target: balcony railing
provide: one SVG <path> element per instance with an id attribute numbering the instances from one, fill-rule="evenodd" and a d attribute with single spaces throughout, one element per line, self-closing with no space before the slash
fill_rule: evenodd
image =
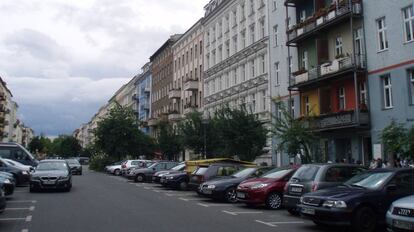
<path id="1" fill-rule="evenodd" d="M 199 84 L 198 79 L 187 79 L 186 81 L 185 79 L 184 87 L 184 91 L 192 91 L 196 90 L 195 91 L 199 89 Z"/>
<path id="2" fill-rule="evenodd" d="M 198 109 L 198 105 L 194 104 L 187 104 L 185 105 L 184 106 L 184 112 L 182 113 L 186 114 L 194 112 Z"/>
<path id="3" fill-rule="evenodd" d="M 345 111 L 337 113 L 329 114 L 322 115 L 314 118 L 310 121 L 310 127 L 319 130 L 328 130 L 345 128 L 361 126 L 369 126 L 370 119 L 369 116 L 369 112 L 365 111 L 359 111 L 359 121 L 357 121 L 356 115 L 354 110 L 351 111 Z"/>
<path id="4" fill-rule="evenodd" d="M 170 121 L 178 121 L 182 119 L 182 116 L 178 110 L 173 110 L 169 112 L 168 119 Z"/>
<path id="5" fill-rule="evenodd" d="M 169 99 L 180 99 L 181 97 L 181 90 L 179 89 L 172 89 L 171 91 L 170 89 L 169 95 Z"/>
<path id="6" fill-rule="evenodd" d="M 355 62 L 353 56 L 339 57 L 333 61 L 322 64 L 308 71 L 304 70 L 299 71 L 292 74 L 294 76 L 292 80 L 290 86 L 294 86 L 300 84 L 304 84 L 307 82 L 316 81 L 317 79 L 321 79 L 328 78 L 339 75 L 342 75 L 344 71 L 351 70 L 354 68 L 358 69 L 362 69 L 362 70 L 366 68 L 365 57 L 364 53 L 359 55 L 355 56 Z"/>
<path id="7" fill-rule="evenodd" d="M 337 5 L 332 5 L 321 9 L 312 16 L 305 20 L 305 21 L 290 27 L 287 32 L 288 39 L 288 43 L 293 43 L 298 41 L 301 37 L 305 37 L 309 33 L 314 32 L 329 25 L 335 22 L 344 18 L 343 16 L 347 14 L 352 12 L 359 15 L 362 14 L 362 6 L 360 0 L 352 0 L 352 6 L 350 7 L 347 0 L 343 0 Z"/>

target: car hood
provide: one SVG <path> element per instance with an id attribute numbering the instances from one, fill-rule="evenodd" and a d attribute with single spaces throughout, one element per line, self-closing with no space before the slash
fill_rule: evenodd
<path id="1" fill-rule="evenodd" d="M 408 197 L 406 197 L 398 200 L 393 203 L 394 207 L 405 208 L 414 209 L 414 195 Z"/>
<path id="2" fill-rule="evenodd" d="M 254 178 L 242 182 L 240 185 L 242 187 L 248 188 L 257 184 L 266 183 L 272 183 L 278 181 L 278 179 L 268 178 Z"/>
<path id="3" fill-rule="evenodd" d="M 181 173 L 181 171 L 169 170 L 165 170 L 163 171 L 159 171 L 154 174 L 154 176 L 160 176 L 174 174 Z"/>
<path id="4" fill-rule="evenodd" d="M 67 171 L 59 170 L 37 170 L 31 175 L 34 177 L 51 176 L 67 176 L 69 173 Z"/>
<path id="5" fill-rule="evenodd" d="M 337 199 L 341 199 L 343 200 L 345 198 L 350 199 L 348 198 L 358 197 L 363 194 L 370 192 L 371 190 L 353 187 L 339 186 L 337 187 L 329 188 L 310 193 L 308 193 L 304 196 L 308 196 L 322 198 Z"/>
<path id="6" fill-rule="evenodd" d="M 204 182 L 204 184 L 211 185 L 220 186 L 224 185 L 225 186 L 237 184 L 241 183 L 241 182 L 246 179 L 244 178 L 226 177 L 221 177 L 217 178 L 210 180 L 206 182 Z"/>

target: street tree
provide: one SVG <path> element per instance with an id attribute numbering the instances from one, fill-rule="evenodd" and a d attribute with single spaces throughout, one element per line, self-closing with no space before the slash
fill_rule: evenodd
<path id="1" fill-rule="evenodd" d="M 158 130 L 157 145 L 158 147 L 165 159 L 171 160 L 175 160 L 179 154 L 182 150 L 182 145 L 180 137 L 178 135 L 177 131 L 172 125 L 162 121 L 158 123 Z"/>
<path id="2" fill-rule="evenodd" d="M 384 150 L 387 156 L 388 161 L 390 164 L 394 164 L 394 161 L 397 155 L 398 154 L 402 154 L 406 151 L 407 147 L 407 131 L 403 124 L 398 123 L 394 120 L 392 120 L 390 124 L 382 130 L 380 137 L 382 142 L 384 146 Z"/>
<path id="3" fill-rule="evenodd" d="M 217 111 L 212 121 L 214 125 L 219 138 L 223 145 L 223 153 L 229 156 L 238 156 L 241 160 L 252 161 L 258 156 L 263 154 L 263 149 L 266 144 L 267 134 L 267 130 L 259 119 L 257 115 L 250 112 L 243 106 L 239 109 L 226 106 Z"/>
<path id="4" fill-rule="evenodd" d="M 81 152 L 82 148 L 81 147 L 78 140 L 72 136 L 66 135 L 61 135 L 57 138 L 56 138 L 52 141 L 51 148 L 52 153 L 66 158 L 68 157 L 72 157 L 79 156 Z"/>
<path id="5" fill-rule="evenodd" d="M 46 154 L 50 152 L 51 152 L 51 143 L 52 143 L 50 139 L 42 135 L 38 136 L 35 136 L 29 144 L 28 147 L 30 151 L 31 152 L 35 154 Z"/>
<path id="6" fill-rule="evenodd" d="M 127 156 L 138 157 L 142 155 L 148 156 L 153 155 L 154 142 L 149 137 L 139 130 L 139 125 L 134 114 L 132 109 L 118 105 L 111 109 L 108 116 L 100 121 L 94 132 L 95 134 L 95 144 L 96 148 L 105 154 L 119 161 L 122 158 Z"/>
<path id="7" fill-rule="evenodd" d="M 310 163 L 312 160 L 312 145 L 317 141 L 317 137 L 310 126 L 311 124 L 311 118 L 307 117 L 299 118 L 295 118 L 286 108 L 284 104 L 280 101 L 279 106 L 281 112 L 280 116 L 274 117 L 273 129 L 273 133 L 278 139 L 277 150 L 286 152 L 290 157 L 295 157 L 299 154 L 301 158 L 301 163 Z"/>

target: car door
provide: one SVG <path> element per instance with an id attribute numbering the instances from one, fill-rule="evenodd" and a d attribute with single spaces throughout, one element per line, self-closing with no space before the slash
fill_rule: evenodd
<path id="1" fill-rule="evenodd" d="M 386 202 L 386 203 L 382 209 L 383 213 L 384 211 L 384 214 L 391 204 L 393 202 L 401 198 L 412 195 L 414 194 L 414 170 L 406 170 L 408 171 L 403 171 L 396 174 L 389 182 L 386 186 L 386 198 L 384 202 Z"/>

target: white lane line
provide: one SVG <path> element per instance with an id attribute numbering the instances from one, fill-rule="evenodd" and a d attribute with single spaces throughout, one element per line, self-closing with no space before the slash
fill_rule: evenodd
<path id="1" fill-rule="evenodd" d="M 0 221 L 15 221 L 26 220 L 26 218 L 0 218 Z"/>
<path id="2" fill-rule="evenodd" d="M 27 222 L 31 222 L 32 220 L 32 216 L 30 215 L 26 217 L 25 221 Z"/>
<path id="3" fill-rule="evenodd" d="M 304 221 L 292 221 L 276 222 L 264 222 L 259 220 L 255 220 L 256 222 L 272 227 L 277 227 L 278 225 L 291 224 L 304 224 Z"/>
<path id="4" fill-rule="evenodd" d="M 198 203 L 196 204 L 204 207 L 221 207 L 219 206 L 224 207 L 229 206 L 229 204 L 210 204 L 202 203 Z"/>
<path id="5" fill-rule="evenodd" d="M 166 193 L 167 196 L 172 196 L 170 197 L 177 196 L 193 196 L 196 194 L 190 193 Z"/>
<path id="6" fill-rule="evenodd" d="M 37 201 L 35 200 L 10 200 L 12 201 L 7 201 L 7 203 L 37 203 Z"/>
<path id="7" fill-rule="evenodd" d="M 165 190 L 153 189 L 154 192 L 161 193 L 173 193 L 174 191 L 169 190 Z"/>
<path id="8" fill-rule="evenodd" d="M 185 201 L 196 201 L 201 199 L 199 198 L 180 198 L 182 197 L 178 198 L 179 199 Z"/>
<path id="9" fill-rule="evenodd" d="M 20 232 L 29 232 L 29 230 L 27 229 L 22 229 L 22 231 Z"/>
<path id="10" fill-rule="evenodd" d="M 34 210 L 34 206 L 33 206 L 29 208 L 5 208 L 6 211 L 11 211 L 26 210 L 33 211 Z"/>
<path id="11" fill-rule="evenodd" d="M 225 213 L 236 216 L 242 214 L 261 214 L 264 212 L 259 211 L 255 212 L 257 211 L 248 211 L 236 212 L 224 210 L 221 211 L 224 213 Z"/>
<path id="12" fill-rule="evenodd" d="M 29 210 L 30 211 L 34 211 L 35 210 L 35 206 L 31 206 Z"/>
<path id="13" fill-rule="evenodd" d="M 259 220 L 255 220 L 256 222 L 272 227 L 277 227 L 277 226 L 270 223 L 261 221 Z"/>

